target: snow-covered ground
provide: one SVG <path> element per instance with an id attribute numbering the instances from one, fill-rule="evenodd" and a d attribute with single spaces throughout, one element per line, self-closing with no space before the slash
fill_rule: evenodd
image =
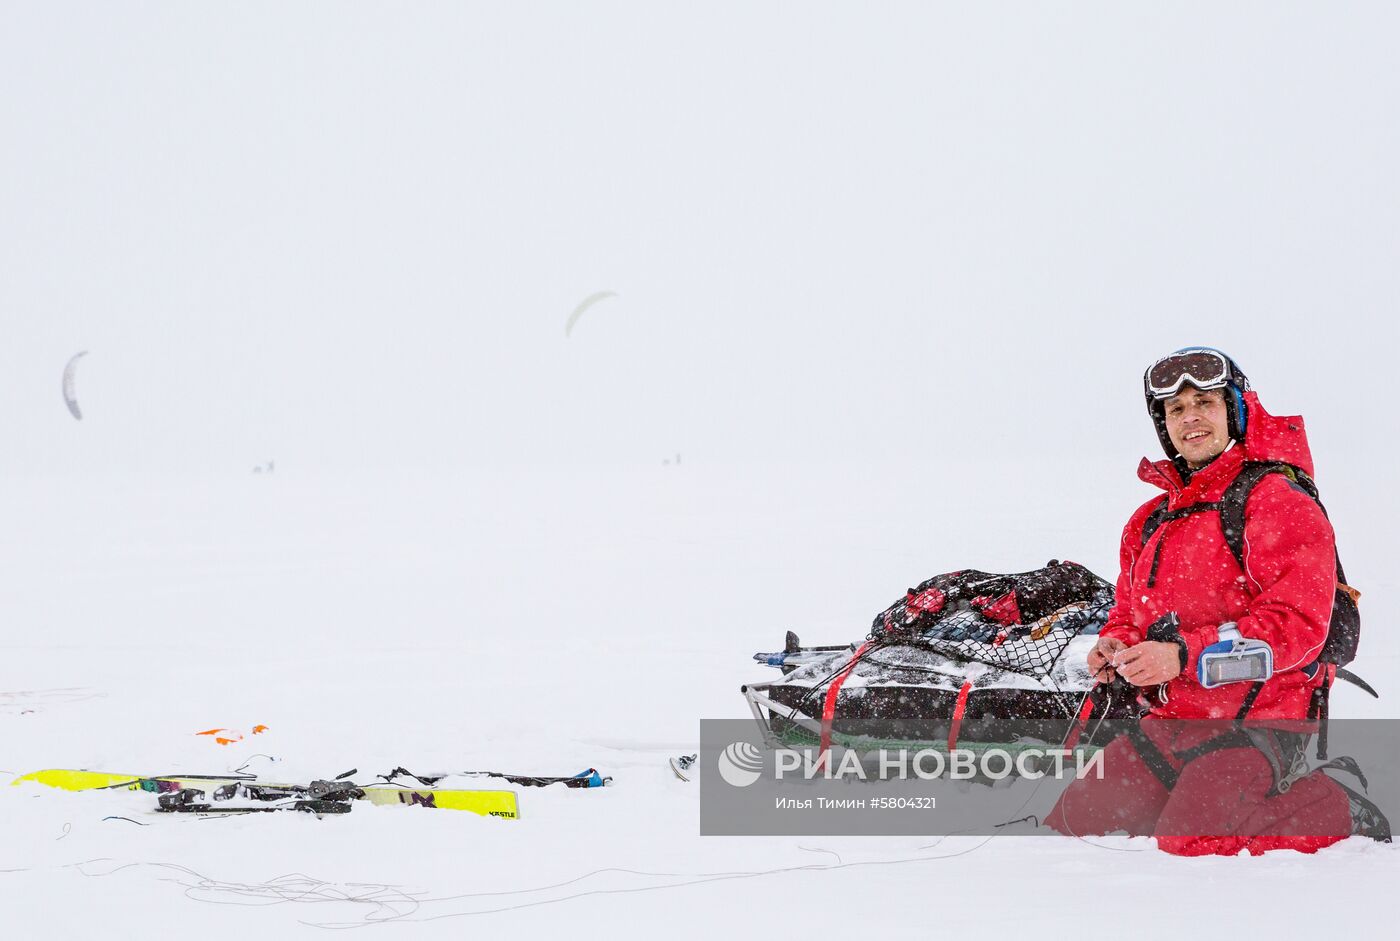
<path id="1" fill-rule="evenodd" d="M 7 500 L 4 685 L 0 706 L 4 772 L 78 766 L 132 772 L 225 772 L 241 765 L 286 781 L 404 767 L 422 771 L 489 769 L 556 775 L 596 766 L 616 783 L 592 791 L 522 790 L 520 821 L 362 805 L 346 818 L 267 817 L 203 820 L 149 816 L 150 795 L 60 793 L 34 786 L 0 788 L 1 884 L 11 919 L 67 933 L 101 923 L 121 936 L 167 918 L 202 936 L 287 935 L 311 925 L 364 925 L 391 916 L 445 937 L 478 927 L 493 934 L 607 924 L 702 935 L 720 929 L 778 932 L 798 916 L 855 928 L 869 923 L 871 903 L 886 917 L 978 926 L 1020 881 L 1043 887 L 1045 873 L 1068 896 L 1027 902 L 1025 917 L 1053 935 L 1078 929 L 1097 907 L 1162 884 L 1172 893 L 1231 878 L 1261 894 L 1258 911 L 1221 911 L 1221 928 L 1263 924 L 1290 931 L 1327 925 L 1329 912 L 1287 905 L 1302 890 L 1342 895 L 1380 916 L 1356 887 L 1393 882 L 1400 860 L 1391 847 L 1342 845 L 1319 856 L 1197 861 L 1162 858 L 1147 841 L 1040 838 L 699 838 L 697 786 L 675 780 L 664 759 L 696 748 L 699 718 L 744 718 L 740 683 L 768 675 L 748 655 L 775 645 L 789 626 L 820 642 L 852 640 L 905 583 L 968 560 L 990 568 L 1024 569 L 1065 553 L 1107 571 L 1117 508 L 1088 506 L 1082 533 L 965 510 L 910 515 L 907 495 L 928 486 L 952 490 L 967 468 L 850 473 L 828 468 L 742 469 L 661 465 L 603 472 L 304 478 L 294 469 L 193 482 L 129 479 L 118 487 L 19 481 Z M 1395 643 L 1376 630 L 1361 665 L 1371 677 L 1395 676 Z M 1337 713 L 1393 715 L 1395 686 L 1382 682 L 1382 713 L 1343 687 Z M 1386 624 L 1394 580 L 1373 585 L 1368 625 Z M 244 741 L 226 747 L 193 733 L 216 726 L 244 731 Z"/>
<path id="2" fill-rule="evenodd" d="M 1066 557 L 1112 576 L 1122 521 L 1150 492 L 1133 477 L 1139 454 L 1157 452 L 1138 389 L 1143 365 L 1173 347 L 1208 341 L 1235 354 L 1273 412 L 1306 414 L 1321 484 L 1366 621 L 1359 671 L 1384 698 L 1338 687 L 1335 716 L 1400 716 L 1394 394 L 1400 205 L 1393 6 L 1312 4 L 840 5 L 594 3 L 516 6 L 309 2 L 4 3 L 0 31 L 0 560 L 0 909 L 12 934 L 285 938 L 345 925 L 433 938 L 574 932 L 701 937 L 879 930 L 1075 935 L 1105 926 L 1145 937 L 1313 932 L 1388 929 L 1397 851 L 1352 840 L 1314 856 L 1181 860 L 1142 840 L 1036 838 L 702 838 L 696 788 L 672 777 L 665 758 L 695 750 L 700 718 L 745 718 L 740 684 L 770 674 L 749 660 L 794 628 L 810 643 L 849 643 L 910 584 L 959 566 L 1014 572 Z M 616 783 L 598 791 L 522 790 L 520 821 L 362 805 L 346 817 L 155 818 L 147 796 L 4 786 L 11 776 L 50 766 L 146 773 L 222 771 L 244 766 L 287 780 L 406 768 L 564 774 L 595 766 Z M 85 417 L 74 422 L 58 394 L 63 363 L 83 349 L 75 384 Z M 194 733 L 217 726 L 246 733 L 227 747 Z"/>

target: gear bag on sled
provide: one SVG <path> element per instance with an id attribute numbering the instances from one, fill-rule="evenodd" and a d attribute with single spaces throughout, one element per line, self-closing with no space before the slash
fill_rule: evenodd
<path id="1" fill-rule="evenodd" d="M 1247 502 L 1255 487 L 1270 474 L 1281 474 L 1288 478 L 1291 487 L 1312 499 L 1326 516 L 1317 486 L 1301 468 L 1281 462 L 1246 462 L 1217 503 L 1199 503 L 1168 511 L 1168 498 L 1164 497 L 1145 522 L 1142 531 L 1142 546 L 1146 546 L 1158 529 L 1167 522 L 1200 512 L 1218 512 L 1223 538 L 1243 573 L 1248 575 L 1245 554 L 1245 513 Z M 1336 677 L 1348 681 L 1376 697 L 1377 693 L 1369 684 L 1345 668 L 1355 659 L 1359 644 L 1360 618 L 1358 603 L 1360 592 L 1349 586 L 1338 554 L 1335 561 L 1336 583 L 1334 602 L 1326 640 L 1316 660 L 1302 669 L 1309 679 L 1322 670 L 1324 679 L 1312 694 L 1307 719 L 1319 722 L 1317 753 L 1319 759 L 1327 758 L 1327 725 L 1330 688 Z M 1236 718 L 1242 723 L 1264 683 L 1260 682 L 1254 686 Z M 1153 551 L 1153 561 L 1148 582 L 1149 588 L 1154 582 L 1163 539 L 1159 539 Z"/>
<path id="2" fill-rule="evenodd" d="M 1113 586 L 1076 563 L 1052 561 L 1041 569 L 1012 575 L 963 570 L 934 576 L 913 588 L 877 616 L 864 643 L 825 647 L 804 647 L 792 631 L 782 652 L 755 654 L 755 660 L 783 670 L 783 679 L 742 687 L 768 744 L 785 747 L 839 744 L 863 749 L 895 746 L 940 747 L 1048 743 L 1059 744 L 1083 708 L 1093 683 L 1084 661 L 1113 604 Z M 1119 702 L 1118 711 L 1128 715 L 1128 704 Z"/>

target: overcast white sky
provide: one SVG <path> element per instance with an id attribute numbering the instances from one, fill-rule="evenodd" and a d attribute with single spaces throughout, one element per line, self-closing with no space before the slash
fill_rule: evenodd
<path id="1" fill-rule="evenodd" d="M 1205 341 L 1234 353 L 1273 410 L 1306 414 L 1324 477 L 1330 465 L 1397 455 L 1389 405 L 1396 346 L 1400 76 L 1394 58 L 1400 8 L 1382 3 L 775 4 L 771 3 L 2 3 L 0 7 L 0 433 L 0 470 L 12 474 L 152 466 L 240 472 L 271 457 L 283 468 L 517 462 L 656 462 L 678 451 L 693 463 L 864 458 L 943 462 L 963 455 L 1054 460 L 1084 450 L 1127 463 L 1156 447 L 1137 389 L 1145 362 L 1176 346 Z M 63 362 L 81 348 L 82 424 L 68 417 L 58 391 Z M 588 311 L 567 340 L 563 323 L 582 298 L 602 289 L 619 294 Z"/>

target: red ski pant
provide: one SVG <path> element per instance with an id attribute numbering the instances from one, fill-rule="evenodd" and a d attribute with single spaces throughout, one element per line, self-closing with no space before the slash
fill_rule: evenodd
<path id="1" fill-rule="evenodd" d="M 1072 836 L 1099 835 L 1120 831 L 1135 836 L 1155 836 L 1161 850 L 1178 855 L 1234 855 L 1244 850 L 1256 855 L 1275 848 L 1311 853 L 1347 837 L 1351 830 L 1349 803 L 1345 792 L 1329 778 L 1317 771 L 1294 783 L 1287 792 L 1270 796 L 1274 781 L 1270 763 L 1263 753 L 1252 747 L 1223 748 L 1182 764 L 1170 749 L 1184 723 L 1148 718 L 1141 726 L 1179 775 L 1170 792 L 1155 775 L 1126 736 L 1116 739 L 1105 749 L 1103 778 L 1088 776 L 1070 784 L 1045 822 L 1060 832 Z"/>

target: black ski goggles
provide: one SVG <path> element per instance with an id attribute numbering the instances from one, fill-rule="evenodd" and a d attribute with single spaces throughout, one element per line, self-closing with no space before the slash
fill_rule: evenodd
<path id="1" fill-rule="evenodd" d="M 1145 373 L 1145 382 L 1148 394 L 1155 399 L 1164 399 L 1178 394 L 1183 386 L 1188 383 L 1201 390 L 1210 390 L 1227 386 L 1231 375 L 1230 363 L 1224 355 L 1214 350 L 1202 349 L 1189 349 L 1174 353 L 1155 362 Z"/>

